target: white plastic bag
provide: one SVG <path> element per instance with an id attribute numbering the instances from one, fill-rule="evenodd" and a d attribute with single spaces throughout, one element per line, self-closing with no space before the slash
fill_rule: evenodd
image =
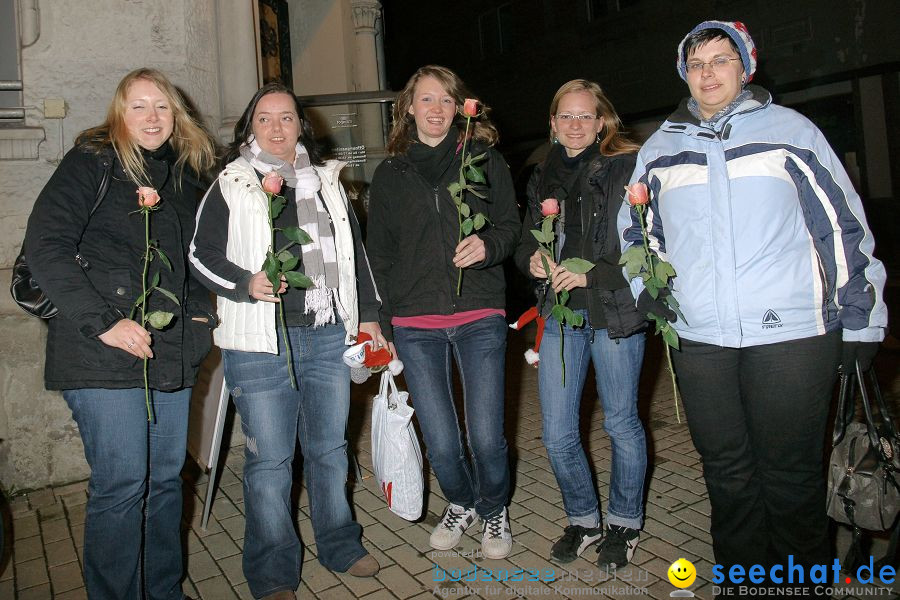
<path id="1" fill-rule="evenodd" d="M 410 521 L 418 519 L 422 512 L 423 500 L 423 462 L 419 443 L 411 421 L 414 411 L 408 404 L 408 392 L 399 392 L 391 371 L 384 371 L 381 377 L 380 390 L 373 403 L 371 436 L 372 454 L 376 483 L 383 492 L 390 510 L 399 516 Z"/>

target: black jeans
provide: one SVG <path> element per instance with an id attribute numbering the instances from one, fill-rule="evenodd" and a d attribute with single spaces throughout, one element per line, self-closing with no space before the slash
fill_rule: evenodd
<path id="1" fill-rule="evenodd" d="M 745 348 L 729 348 L 682 340 L 681 350 L 672 354 L 693 441 L 700 454 L 711 505 L 711 533 L 716 561 L 727 568 L 737 563 L 747 569 L 752 565 L 787 564 L 788 554 L 796 565 L 828 564 L 829 554 L 823 451 L 827 420 L 841 352 L 840 331 L 822 336 Z"/>

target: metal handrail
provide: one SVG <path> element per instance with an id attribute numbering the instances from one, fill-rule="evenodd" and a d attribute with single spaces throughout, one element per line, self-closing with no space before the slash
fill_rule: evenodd
<path id="1" fill-rule="evenodd" d="M 23 91 L 23 82 L 20 80 L 0 80 L 0 91 Z"/>
<path id="2" fill-rule="evenodd" d="M 303 104 L 310 107 L 349 104 L 382 103 L 394 102 L 398 92 L 387 90 L 380 91 L 360 92 L 352 92 L 332 94 L 323 94 L 297 97 Z"/>

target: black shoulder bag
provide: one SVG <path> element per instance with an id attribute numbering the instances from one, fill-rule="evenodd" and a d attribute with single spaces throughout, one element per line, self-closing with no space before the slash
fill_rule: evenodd
<path id="1" fill-rule="evenodd" d="M 15 303 L 32 316 L 44 319 L 50 319 L 57 315 L 58 309 L 52 303 L 33 278 L 29 267 L 26 261 L 24 244 L 16 259 L 12 271 L 12 278 L 10 286 L 10 292 Z M 112 163 L 111 156 L 103 155 L 101 161 L 103 173 L 94 204 L 90 211 L 88 221 L 103 201 L 109 186 Z M 73 258 L 85 271 L 89 268 L 88 262 L 77 251 Z M 83 229 L 79 241 L 79 245 L 84 233 Z"/>
<path id="2" fill-rule="evenodd" d="M 900 507 L 900 438 L 878 384 L 874 368 L 863 374 L 857 363 L 855 372 L 841 374 L 839 398 L 832 442 L 833 446 L 829 466 L 826 509 L 829 516 L 836 521 L 850 525 L 853 531 L 853 541 L 843 565 L 843 569 L 853 569 L 862 558 L 861 541 L 861 530 L 882 531 L 893 529 L 887 554 L 879 563 L 892 564 L 900 535 L 900 523 L 896 523 Z M 853 421 L 857 383 L 860 391 L 865 423 Z M 878 410 L 877 421 L 873 410 L 871 396 L 875 398 Z"/>

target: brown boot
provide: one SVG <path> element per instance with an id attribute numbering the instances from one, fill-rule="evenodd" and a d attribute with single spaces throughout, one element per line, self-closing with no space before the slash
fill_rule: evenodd
<path id="1" fill-rule="evenodd" d="M 357 577 L 373 577 L 380 570 L 380 566 L 376 559 L 370 554 L 366 554 L 353 564 L 347 571 L 348 574 Z"/>
<path id="2" fill-rule="evenodd" d="M 266 596 L 261 599 L 264 600 L 296 600 L 296 596 L 294 591 L 290 590 L 282 590 Z"/>

